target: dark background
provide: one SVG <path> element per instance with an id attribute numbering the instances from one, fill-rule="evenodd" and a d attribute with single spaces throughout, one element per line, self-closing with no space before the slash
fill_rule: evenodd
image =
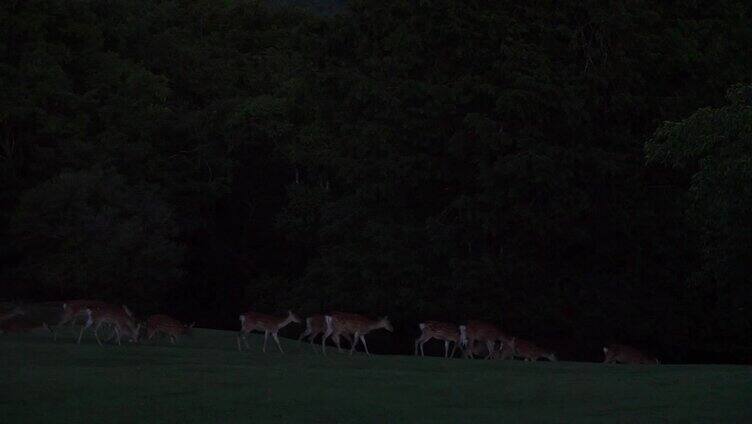
<path id="1" fill-rule="evenodd" d="M 0 299 L 25 302 L 85 298 L 124 302 L 140 314 L 164 312 L 205 327 L 236 329 L 239 311 L 314 313 L 337 309 L 391 318 L 395 334 L 373 333 L 374 352 L 411 352 L 419 321 L 483 319 L 498 323 L 508 332 L 558 349 L 562 358 L 599 360 L 603 343 L 620 342 L 642 347 L 667 361 L 749 362 L 752 357 L 752 111 L 752 7 L 748 1 L 680 2 L 661 1 L 505 2 L 471 1 L 372 1 L 262 2 L 258 1 L 6 0 L 0 8 Z"/>

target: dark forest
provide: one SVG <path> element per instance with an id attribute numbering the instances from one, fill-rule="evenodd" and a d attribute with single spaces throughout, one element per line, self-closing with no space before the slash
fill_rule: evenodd
<path id="1" fill-rule="evenodd" d="M 639 1 L 524 2 L 383 0 L 379 1 L 311 2 L 313 9 L 248 0 L 144 1 L 5 0 L 0 7 L 0 301 L 33 302 L 86 298 L 126 303 L 140 315 L 162 311 L 206 328 L 238 329 L 238 313 L 249 309 L 278 314 L 291 309 L 300 315 L 338 310 L 391 318 L 396 332 L 374 337 L 374 352 L 410 353 L 420 320 L 489 320 L 509 332 L 558 346 L 564 358 L 594 359 L 604 342 L 622 342 L 650 349 L 670 362 L 711 361 L 749 362 L 752 345 L 752 2 L 735 0 L 709 2 Z"/>

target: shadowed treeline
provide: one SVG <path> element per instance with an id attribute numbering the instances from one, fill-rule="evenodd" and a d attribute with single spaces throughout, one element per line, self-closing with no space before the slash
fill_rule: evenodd
<path id="1" fill-rule="evenodd" d="M 127 304 L 138 314 L 164 313 L 204 327 L 238 329 L 238 314 L 250 310 L 280 315 L 289 308 L 302 317 L 332 310 L 391 317 L 395 335 L 374 335 L 374 352 L 411 353 L 419 322 L 432 319 L 459 323 L 474 318 L 498 323 L 506 332 L 585 357 L 611 341 L 645 347 L 669 361 L 748 361 L 752 338 L 752 273 L 751 94 L 752 44 L 749 2 L 725 0 L 708 4 L 600 1 L 561 4 L 549 2 L 349 1 L 338 14 L 317 15 L 249 0 L 71 2 L 62 0 L 0 1 L 0 279 L 2 300 L 31 302 L 91 298 Z M 327 4 L 314 1 L 314 10 L 326 12 Z"/>

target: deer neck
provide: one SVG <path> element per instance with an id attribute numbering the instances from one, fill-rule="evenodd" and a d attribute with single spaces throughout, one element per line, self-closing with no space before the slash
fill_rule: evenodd
<path id="1" fill-rule="evenodd" d="M 381 328 L 386 328 L 384 322 L 379 320 L 380 321 L 375 321 L 366 326 L 364 333 L 370 332 Z"/>
<path id="2" fill-rule="evenodd" d="M 291 316 L 289 316 L 283 320 L 279 325 L 278 323 L 277 329 L 279 329 L 283 328 L 289 324 L 293 321 L 293 317 Z"/>

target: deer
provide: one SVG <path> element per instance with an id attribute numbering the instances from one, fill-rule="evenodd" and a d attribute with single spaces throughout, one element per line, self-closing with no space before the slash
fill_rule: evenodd
<path id="1" fill-rule="evenodd" d="M 541 357 L 553 362 L 557 361 L 555 353 L 543 349 L 531 342 L 517 338 L 512 338 L 508 344 L 514 356 L 520 357 L 525 361 L 536 361 Z"/>
<path id="2" fill-rule="evenodd" d="M 10 310 L 0 314 L 0 332 L 11 333 L 23 333 L 32 331 L 41 328 L 52 331 L 47 322 L 46 317 L 40 317 L 35 308 L 29 309 L 26 305 L 22 306 L 17 305 Z"/>
<path id="3" fill-rule="evenodd" d="M 417 356 L 420 349 L 420 356 L 424 356 L 423 345 L 428 341 L 433 338 L 444 342 L 444 358 L 453 357 L 461 338 L 459 327 L 453 324 L 435 321 L 427 321 L 423 323 L 419 323 L 419 327 L 421 331 L 421 335 L 415 341 L 415 355 Z M 449 344 L 455 342 L 450 355 L 449 351 Z"/>
<path id="4" fill-rule="evenodd" d="M 156 314 L 148 317 L 146 321 L 146 335 L 149 341 L 156 335 L 163 334 L 169 336 L 171 343 L 176 345 L 178 336 L 190 334 L 195 324 L 194 322 L 189 325 L 185 324 L 169 316 L 161 314 Z"/>
<path id="5" fill-rule="evenodd" d="M 0 333 L 26 333 L 37 329 L 38 328 L 47 328 L 46 324 L 42 323 L 36 323 L 24 317 L 23 313 L 0 319 Z"/>
<path id="6" fill-rule="evenodd" d="M 470 321 L 465 325 L 460 325 L 461 344 L 465 349 L 465 357 L 474 358 L 473 351 L 473 347 L 474 341 L 485 342 L 489 353 L 487 355 L 485 359 L 492 359 L 496 355 L 495 346 L 497 340 L 501 342 L 499 350 L 503 349 L 503 346 L 508 340 L 505 334 L 495 325 L 481 321 Z"/>
<path id="7" fill-rule="evenodd" d="M 310 342 L 311 346 L 315 349 L 314 341 L 317 336 L 324 333 L 326 331 L 326 327 L 325 316 L 321 314 L 317 314 L 306 318 L 306 328 L 304 332 L 299 336 L 298 341 L 302 341 L 306 336 Z M 352 343 L 352 339 L 349 334 L 341 334 L 351 345 Z"/>
<path id="8" fill-rule="evenodd" d="M 95 324 L 94 332 L 96 340 L 101 347 L 102 343 L 98 335 L 98 331 L 101 326 L 105 324 L 109 324 L 113 326 L 117 337 L 117 343 L 121 346 L 121 336 L 130 334 L 131 342 L 137 342 L 141 324 L 136 325 L 131 312 L 125 305 L 117 306 L 115 305 L 105 304 L 97 306 L 91 306 L 86 309 L 87 320 L 79 335 L 77 343 L 80 344 L 84 331 Z"/>
<path id="9" fill-rule="evenodd" d="M 326 356 L 325 347 L 325 343 L 330 334 L 341 353 L 342 351 L 339 341 L 339 335 L 352 334 L 353 342 L 350 351 L 350 355 L 352 355 L 358 342 L 361 341 L 364 347 L 366 354 L 370 356 L 364 336 L 374 330 L 383 328 L 392 333 L 394 329 L 386 316 L 377 320 L 373 320 L 361 315 L 349 313 L 334 312 L 325 316 L 326 326 L 326 331 L 322 339 L 322 353 Z"/>
<path id="10" fill-rule="evenodd" d="M 239 315 L 239 319 L 241 324 L 241 328 L 237 338 L 238 349 L 242 352 L 241 338 L 245 344 L 246 348 L 250 349 L 247 339 L 247 334 L 255 330 L 264 332 L 264 342 L 262 352 L 265 353 L 269 334 L 271 333 L 281 353 L 284 354 L 277 335 L 278 331 L 291 323 L 300 323 L 301 321 L 292 311 L 288 311 L 287 317 L 282 318 L 250 311 Z"/>
<path id="11" fill-rule="evenodd" d="M 604 355 L 605 357 L 603 363 L 643 364 L 660 364 L 660 362 L 657 358 L 649 356 L 634 348 L 629 346 L 617 344 L 612 344 L 603 348 Z"/>
<path id="12" fill-rule="evenodd" d="M 515 355 L 514 338 L 507 343 L 504 343 L 501 347 L 496 353 L 501 360 L 514 359 Z"/>
<path id="13" fill-rule="evenodd" d="M 97 300 L 73 300 L 64 302 L 62 306 L 62 315 L 60 321 L 50 330 L 53 334 L 53 340 L 57 340 L 57 330 L 68 323 L 72 328 L 79 320 L 84 320 L 84 322 L 88 319 L 87 308 L 98 308 L 107 305 L 105 302 Z"/>
<path id="14" fill-rule="evenodd" d="M 6 321 L 18 316 L 24 315 L 25 311 L 19 306 L 15 306 L 14 308 L 9 311 L 0 314 L 0 322 Z"/>

